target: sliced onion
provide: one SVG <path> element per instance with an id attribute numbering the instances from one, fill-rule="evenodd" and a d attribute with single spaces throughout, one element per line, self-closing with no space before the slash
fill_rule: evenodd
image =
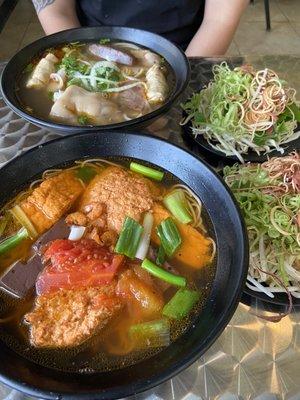
<path id="1" fill-rule="evenodd" d="M 151 234 L 153 223 L 153 217 L 152 213 L 149 212 L 145 214 L 143 222 L 143 231 L 135 257 L 141 260 L 145 259 L 149 248 L 150 242 Z"/>
<path id="2" fill-rule="evenodd" d="M 68 239 L 74 241 L 80 240 L 83 236 L 85 232 L 86 228 L 87 227 L 82 226 L 72 225 L 71 228 L 70 233 Z"/>

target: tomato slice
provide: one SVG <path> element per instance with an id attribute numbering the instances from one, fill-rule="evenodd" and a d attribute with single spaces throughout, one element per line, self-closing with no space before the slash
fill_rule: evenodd
<path id="1" fill-rule="evenodd" d="M 105 246 L 101 246 L 91 239 L 82 239 L 78 241 L 71 241 L 67 239 L 59 239 L 49 243 L 44 254 L 43 262 L 51 262 L 40 274 L 36 283 L 36 290 L 38 295 L 53 292 L 62 289 L 72 289 L 80 287 L 95 287 L 104 285 L 110 283 L 119 269 L 123 262 L 124 257 L 113 253 Z"/>

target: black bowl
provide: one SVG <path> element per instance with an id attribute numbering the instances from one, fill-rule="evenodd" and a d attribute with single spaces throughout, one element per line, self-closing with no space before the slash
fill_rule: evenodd
<path id="1" fill-rule="evenodd" d="M 255 302 L 258 307 L 268 311 L 275 312 L 284 312 L 288 309 L 289 303 L 288 296 L 286 292 L 280 293 L 274 293 L 274 298 L 271 298 L 264 293 L 254 291 L 245 285 L 241 301 L 248 305 L 253 305 Z M 300 307 L 300 299 L 292 296 L 293 307 Z"/>
<path id="2" fill-rule="evenodd" d="M 194 142 L 200 152 L 209 159 L 212 159 L 215 164 L 219 161 L 230 165 L 241 161 L 235 156 L 228 156 L 224 153 L 213 148 L 204 137 L 203 135 L 199 135 L 195 137 L 192 132 L 192 123 L 190 120 L 187 124 L 182 126 L 182 129 L 185 136 L 189 138 L 189 140 Z M 290 153 L 296 149 L 300 149 L 300 138 L 297 139 L 282 145 L 284 149 L 284 153 L 283 154 L 276 150 L 274 150 L 266 154 L 261 153 L 257 154 L 255 151 L 251 150 L 247 153 L 242 155 L 245 162 L 260 163 L 266 161 L 271 157 L 278 157 L 286 155 Z M 187 118 L 187 114 L 183 112 L 183 118 Z M 296 129 L 300 129 L 299 123 Z"/>
<path id="3" fill-rule="evenodd" d="M 14 159 L 0 170 L 0 182 L 5 182 L 5 191 L 0 192 L 0 206 L 8 200 L 11 196 L 34 179 L 45 170 L 86 157 L 102 157 L 121 156 L 149 162 L 170 172 L 187 184 L 202 200 L 211 222 L 211 231 L 216 241 L 217 249 L 216 272 L 211 292 L 203 309 L 190 328 L 172 344 L 157 354 L 132 366 L 109 372 L 84 374 L 63 372 L 38 365 L 19 355 L 10 349 L 0 340 L 0 381 L 27 394 L 47 399 L 63 398 L 70 399 L 116 399 L 144 391 L 161 383 L 177 374 L 199 358 L 212 344 L 221 333 L 231 318 L 238 304 L 244 285 L 248 268 L 248 243 L 245 227 L 233 197 L 221 179 L 207 164 L 181 148 L 160 139 L 140 134 L 116 132 L 112 135 L 108 130 L 100 135 L 95 132 L 78 134 L 57 139 L 35 148 Z"/>
<path id="4" fill-rule="evenodd" d="M 189 63 L 185 55 L 180 48 L 166 39 L 154 33 L 132 28 L 112 26 L 102 26 L 98 27 L 87 27 L 67 30 L 44 37 L 32 43 L 21 50 L 9 61 L 3 71 L 1 81 L 1 87 L 4 100 L 12 109 L 15 113 L 34 124 L 53 130 L 56 130 L 67 134 L 85 131 L 97 131 L 135 128 L 145 126 L 168 111 L 184 90 L 188 84 L 190 73 Z M 27 113 L 22 107 L 16 95 L 15 86 L 19 79 L 20 75 L 24 69 L 36 55 L 49 48 L 65 43 L 79 41 L 96 41 L 103 37 L 111 39 L 131 42 L 146 47 L 164 57 L 171 67 L 173 71 L 175 79 L 174 87 L 172 88 L 168 101 L 158 109 L 141 117 L 120 123 L 98 126 L 75 126 L 57 123 L 50 120 L 45 120 Z"/>

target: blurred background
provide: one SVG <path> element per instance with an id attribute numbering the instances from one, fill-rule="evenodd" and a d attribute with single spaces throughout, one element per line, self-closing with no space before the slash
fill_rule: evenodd
<path id="1" fill-rule="evenodd" d="M 248 55 L 255 54 L 259 55 L 270 54 L 291 54 L 300 55 L 300 0 L 254 0 L 249 3 L 246 11 L 243 16 L 233 42 L 228 50 L 227 55 Z M 0 60 L 4 60 L 10 58 L 16 51 L 44 35 L 32 4 L 30 0 L 0 0 Z M 267 12 L 268 4 L 270 13 L 270 30 L 267 30 Z"/>

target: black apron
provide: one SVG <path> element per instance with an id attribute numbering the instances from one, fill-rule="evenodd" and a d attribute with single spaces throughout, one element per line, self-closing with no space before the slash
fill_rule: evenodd
<path id="1" fill-rule="evenodd" d="M 185 49 L 201 24 L 203 17 L 205 0 L 77 0 L 77 13 L 80 21 L 83 26 L 96 26 L 103 25 L 110 26 L 114 25 L 138 28 L 154 32 L 159 34 L 179 45 Z"/>

